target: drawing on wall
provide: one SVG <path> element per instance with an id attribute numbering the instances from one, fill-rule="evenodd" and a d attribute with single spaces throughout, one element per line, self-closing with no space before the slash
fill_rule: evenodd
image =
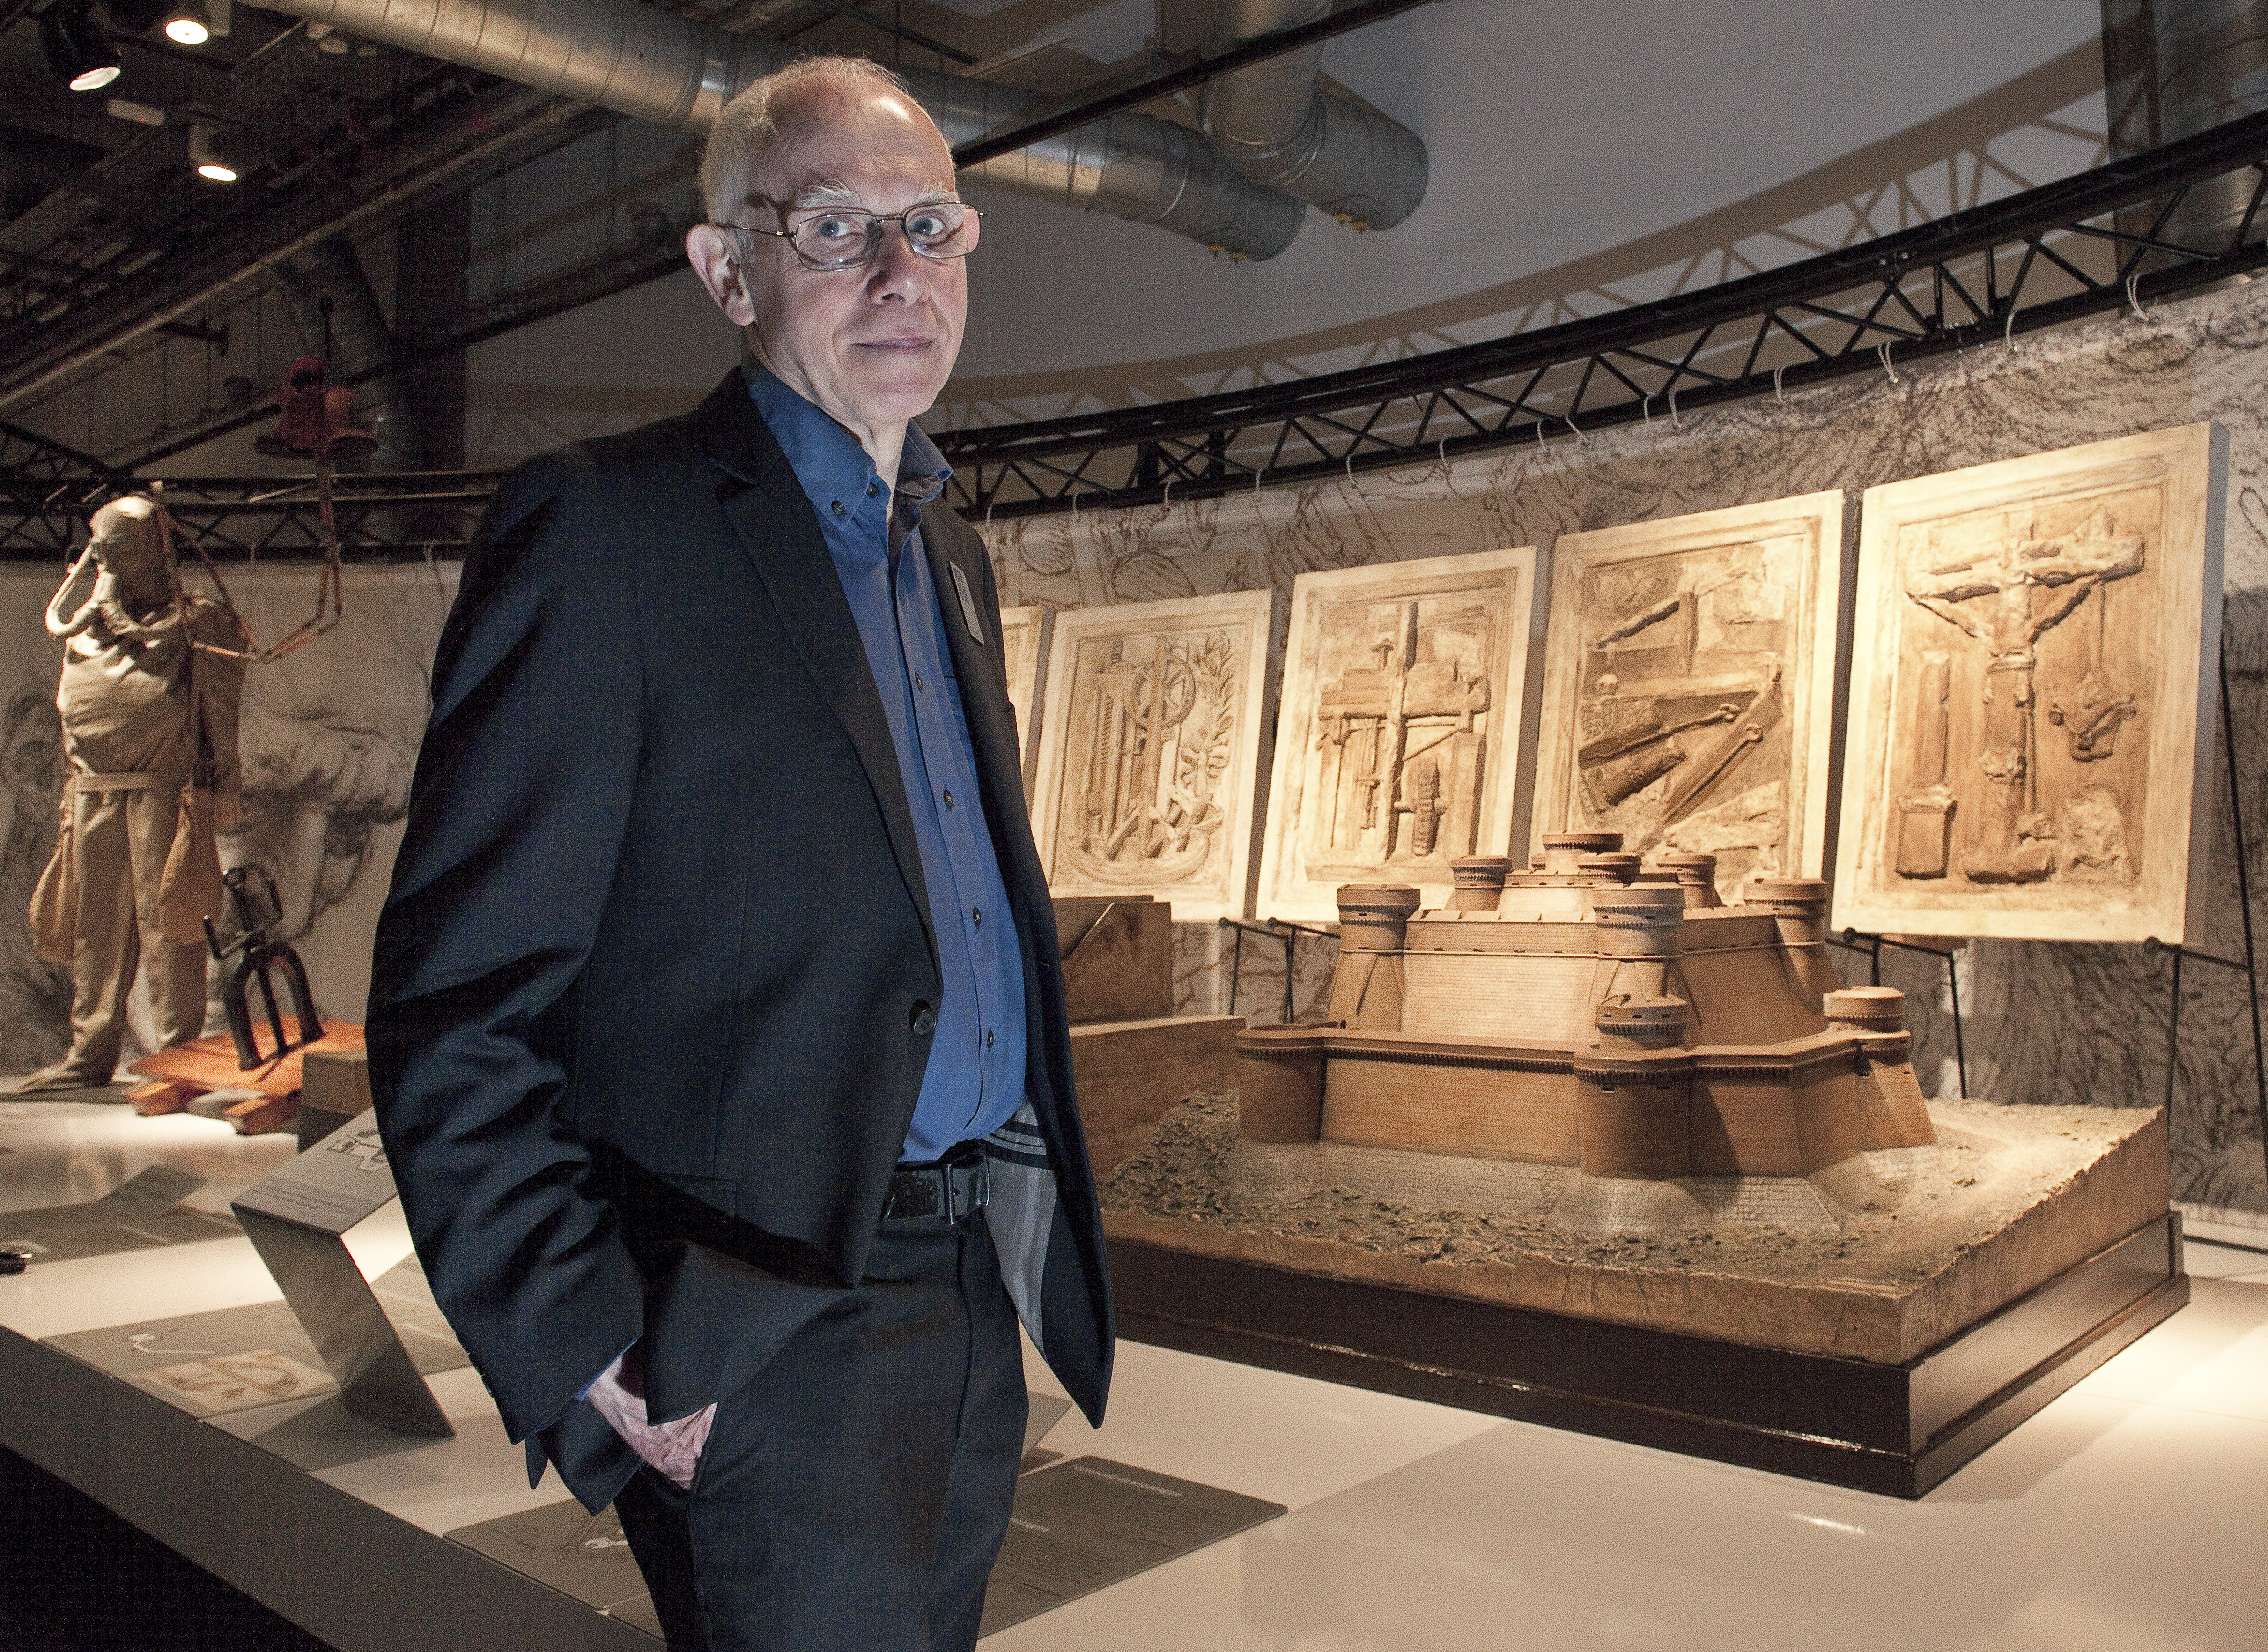
<path id="1" fill-rule="evenodd" d="M 2193 802 L 2210 750 L 2219 640 L 2227 439 L 2215 426 L 2198 424 L 1871 489 L 1865 496 L 1850 731 L 1834 924 L 1923 933 L 2103 941 L 2182 940 L 2205 824 Z"/>
<path id="2" fill-rule="evenodd" d="M 1248 907 L 1255 785 L 1258 767 L 1272 593 L 1252 592 L 1061 612 L 1054 622 L 1041 724 L 1034 829 L 1055 895 L 1148 894 L 1174 903 L 1177 918 L 1242 917 Z"/>
<path id="3" fill-rule="evenodd" d="M 1845 499 L 1833 491 L 1559 537 L 1557 541 L 1532 840 L 1549 831 L 1616 831 L 1631 853 L 1697 852 L 1717 856 L 1719 889 L 1728 901 L 1749 878 L 1823 874 Z"/>
<path id="4" fill-rule="evenodd" d="M 1299 575 L 1294 583 L 1291 633 L 1268 811 L 1258 910 L 1264 917 L 1335 921 L 1339 884 L 1379 880 L 1420 886 L 1426 906 L 1446 901 L 1456 859 L 1506 852 L 1519 775 L 1518 737 L 1527 671 L 1535 561 L 1533 547 Z"/>
<path id="5" fill-rule="evenodd" d="M 1024 786 L 1027 802 L 1032 796 L 1038 760 L 1039 731 L 1036 720 L 1041 710 L 1042 682 L 1053 623 L 1053 610 L 1036 605 L 1004 608 L 1000 612 L 1001 645 L 1010 700 L 1016 715 Z"/>

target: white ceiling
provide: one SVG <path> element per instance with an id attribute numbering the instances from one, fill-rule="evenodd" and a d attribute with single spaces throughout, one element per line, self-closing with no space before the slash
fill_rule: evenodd
<path id="1" fill-rule="evenodd" d="M 981 395 L 985 380 L 1232 352 L 1273 358 L 1357 342 L 1313 338 L 1339 331 L 1390 340 L 1410 325 L 1405 313 L 1444 306 L 1700 218 L 1977 99 L 2075 48 L 2085 55 L 2098 90 L 2099 0 L 1589 0 L 1580 5 L 1521 0 L 1443 0 L 1327 46 L 1324 71 L 1418 132 L 1430 147 L 1432 183 L 1419 211 L 1392 232 L 1356 235 L 1312 211 L 1298 241 L 1273 262 L 1233 265 L 1159 231 L 1017 197 L 991 195 L 960 378 Z M 1505 306 L 1484 302 L 1477 336 Z M 2092 161 L 2076 146 L 2059 173 Z M 1112 0 L 1112 15 L 1145 0 Z"/>

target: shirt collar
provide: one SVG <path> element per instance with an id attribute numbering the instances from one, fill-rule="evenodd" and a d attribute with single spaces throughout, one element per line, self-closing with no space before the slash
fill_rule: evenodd
<path id="1" fill-rule="evenodd" d="M 784 452 L 806 493 L 824 518 L 833 500 L 853 502 L 864 496 L 868 481 L 878 479 L 876 467 L 855 438 L 845 429 L 752 358 L 744 359 L 743 372 L 753 402 Z M 917 508 L 937 498 L 953 472 L 931 439 L 917 424 L 909 424 L 902 450 L 897 501 Z"/>

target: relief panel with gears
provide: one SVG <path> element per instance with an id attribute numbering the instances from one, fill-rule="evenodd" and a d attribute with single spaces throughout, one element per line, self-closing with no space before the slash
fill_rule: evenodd
<path id="1" fill-rule="evenodd" d="M 1173 902 L 1177 918 L 1242 918 L 1248 909 L 1254 814 L 1273 593 L 1253 592 L 1067 611 L 1057 615 L 1049 647 L 1034 806 L 1034 831 L 1056 896 L 1147 895 Z"/>
<path id="2" fill-rule="evenodd" d="M 1865 495 L 1850 726 L 1833 924 L 1874 931 L 2104 941 L 2183 940 L 2212 790 L 2199 784 L 2216 710 L 2226 438 L 2201 424 L 1871 489 Z"/>

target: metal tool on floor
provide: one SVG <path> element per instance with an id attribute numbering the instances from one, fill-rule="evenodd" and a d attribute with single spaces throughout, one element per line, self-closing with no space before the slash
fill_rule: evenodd
<path id="1" fill-rule="evenodd" d="M 215 959 L 224 965 L 221 998 L 240 1069 L 249 1071 L 277 1059 L 293 1049 L 313 1044 L 323 1036 L 304 964 L 291 947 L 273 934 L 283 911 L 275 882 L 263 867 L 246 866 L 227 870 L 223 880 L 240 933 L 224 948 L 209 916 L 204 919 L 206 940 Z M 271 973 L 279 964 L 284 970 L 299 1035 L 296 1042 L 288 1036 Z M 252 1020 L 248 990 L 256 982 L 275 1047 L 262 1053 Z M 239 955 L 232 971 L 226 968 L 231 954 Z"/>

